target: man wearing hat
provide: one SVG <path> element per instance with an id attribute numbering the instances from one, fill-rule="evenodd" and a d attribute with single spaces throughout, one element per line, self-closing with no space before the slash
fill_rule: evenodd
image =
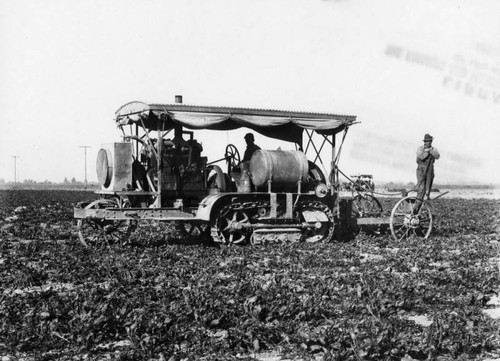
<path id="1" fill-rule="evenodd" d="M 260 149 L 260 147 L 255 144 L 254 141 L 255 141 L 254 136 L 252 133 L 247 133 L 244 137 L 247 147 L 244 153 L 244 158 L 243 156 L 242 162 L 250 161 L 251 158 L 254 152 Z"/>
<path id="2" fill-rule="evenodd" d="M 426 133 L 423 140 L 425 145 L 419 147 L 417 150 L 416 162 L 417 160 L 417 185 L 416 187 L 418 192 L 417 197 L 423 199 L 425 198 L 430 199 L 430 194 L 434 177 L 434 161 L 440 158 L 440 155 L 437 149 L 432 146 L 433 137 Z"/>

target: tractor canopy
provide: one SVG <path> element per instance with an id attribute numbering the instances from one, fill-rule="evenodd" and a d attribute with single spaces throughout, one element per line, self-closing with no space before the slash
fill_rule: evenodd
<path id="1" fill-rule="evenodd" d="M 118 126 L 135 124 L 149 130 L 161 130 L 165 131 L 180 126 L 190 129 L 203 129 L 225 131 L 245 127 L 268 137 L 301 144 L 303 129 L 311 130 L 323 135 L 334 135 L 348 127 L 356 121 L 356 116 L 324 113 L 317 113 L 271 110 L 243 108 L 204 106 L 196 106 L 180 104 L 148 104 L 140 102 L 131 102 L 124 105 L 117 110 L 115 120 Z"/>

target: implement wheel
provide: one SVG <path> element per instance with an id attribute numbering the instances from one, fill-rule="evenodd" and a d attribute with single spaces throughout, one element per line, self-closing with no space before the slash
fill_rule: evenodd
<path id="1" fill-rule="evenodd" d="M 128 220 L 111 220 L 100 218 L 91 218 L 87 219 L 79 219 L 77 223 L 77 229 L 80 242 L 86 247 L 99 247 L 105 245 L 109 245 L 113 243 L 126 243 L 128 240 L 132 231 L 136 226 L 137 222 Z M 118 201 L 112 199 L 99 199 L 88 204 L 84 209 L 94 209 L 119 208 Z"/>
<path id="2" fill-rule="evenodd" d="M 373 196 L 369 194 L 361 195 L 359 194 L 354 197 L 352 205 L 352 211 L 354 217 L 360 217 L 375 216 L 380 215 L 383 211 L 382 206 L 378 199 Z"/>
<path id="3" fill-rule="evenodd" d="M 426 201 L 416 197 L 408 196 L 398 201 L 392 210 L 390 218 L 390 227 L 393 238 L 397 241 L 400 241 L 405 238 L 413 235 L 423 239 L 427 239 L 432 231 L 433 221 L 432 209 Z"/>

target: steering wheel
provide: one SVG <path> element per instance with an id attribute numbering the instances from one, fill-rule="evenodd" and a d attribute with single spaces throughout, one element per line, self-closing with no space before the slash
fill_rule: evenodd
<path id="1" fill-rule="evenodd" d="M 224 158 L 225 156 L 226 161 L 228 164 L 228 168 L 232 169 L 233 168 L 239 165 L 240 161 L 240 155 L 238 149 L 232 144 L 230 144 L 226 146 L 225 153 Z"/>

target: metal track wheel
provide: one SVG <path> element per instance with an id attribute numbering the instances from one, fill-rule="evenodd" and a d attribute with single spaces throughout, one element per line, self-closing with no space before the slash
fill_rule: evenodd
<path id="1" fill-rule="evenodd" d="M 300 206 L 300 216 L 304 222 L 310 223 L 315 226 L 306 228 L 303 234 L 303 240 L 312 243 L 323 241 L 328 241 L 332 239 L 334 228 L 333 212 L 324 204 L 320 202 L 309 202 Z"/>
<path id="2" fill-rule="evenodd" d="M 229 208 L 217 218 L 215 227 L 216 229 L 216 236 L 218 240 L 228 244 L 242 244 L 248 242 L 252 232 L 249 226 L 249 218 L 245 211 Z"/>

